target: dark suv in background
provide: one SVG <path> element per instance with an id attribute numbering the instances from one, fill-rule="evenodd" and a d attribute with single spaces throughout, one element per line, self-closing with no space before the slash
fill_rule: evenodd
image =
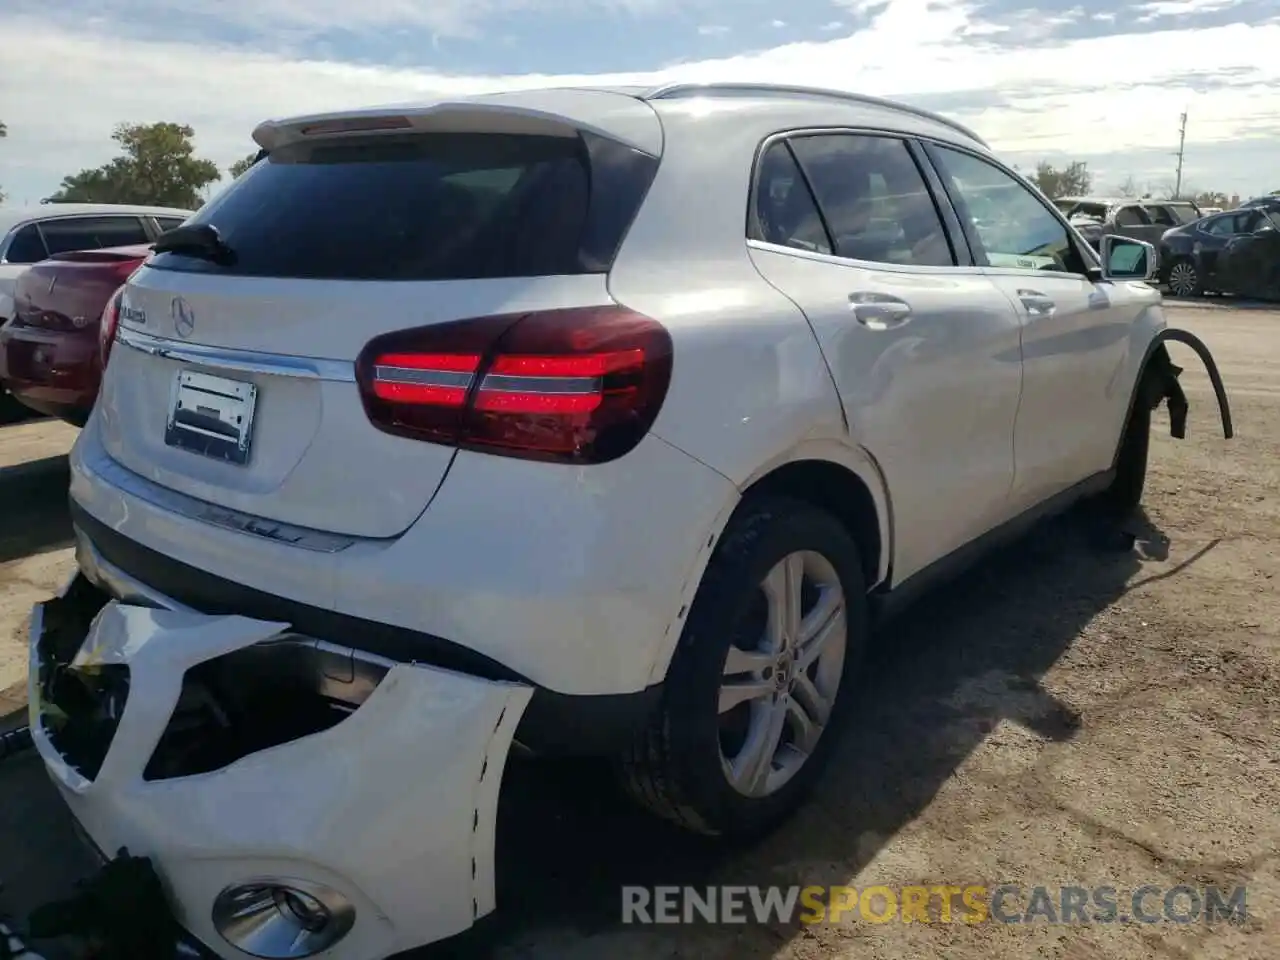
<path id="1" fill-rule="evenodd" d="M 1096 250 L 1102 235 L 1111 234 L 1144 241 L 1158 247 L 1165 231 L 1194 222 L 1203 216 L 1201 209 L 1193 201 L 1183 200 L 1122 199 L 1087 197 L 1063 197 L 1053 202 Z"/>

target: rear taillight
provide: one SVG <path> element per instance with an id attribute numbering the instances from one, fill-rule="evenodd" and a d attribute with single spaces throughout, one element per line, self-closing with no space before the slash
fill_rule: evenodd
<path id="1" fill-rule="evenodd" d="M 111 349 L 115 339 L 119 318 L 121 301 L 125 287 L 121 286 L 109 298 L 101 316 L 99 332 L 100 359 L 102 370 L 106 369 Z"/>
<path id="2" fill-rule="evenodd" d="M 617 305 L 481 317 L 383 335 L 367 345 L 357 362 L 357 377 L 366 411 L 373 424 L 388 433 L 510 456 L 574 463 L 599 463 L 618 458 L 635 447 L 651 427 L 665 398 L 672 367 L 672 344 L 666 329 L 654 320 Z"/>

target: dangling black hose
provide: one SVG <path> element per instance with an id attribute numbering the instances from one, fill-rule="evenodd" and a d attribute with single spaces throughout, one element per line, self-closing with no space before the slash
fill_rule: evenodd
<path id="1" fill-rule="evenodd" d="M 27 750 L 34 746 L 29 726 L 22 726 L 10 731 L 0 733 L 0 762 Z"/>

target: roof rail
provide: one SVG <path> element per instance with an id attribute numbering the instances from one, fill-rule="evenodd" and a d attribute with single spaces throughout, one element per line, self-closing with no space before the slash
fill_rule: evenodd
<path id="1" fill-rule="evenodd" d="M 958 122 L 931 111 L 895 101 L 867 95 L 816 87 L 743 82 L 713 82 L 709 83 L 669 83 L 650 90 L 641 97 L 647 100 L 702 94 L 731 94 L 736 92 L 766 95 L 772 94 L 819 97 L 866 105 L 881 107 L 911 114 L 947 126 L 984 147 L 989 147 L 987 143 L 971 129 Z"/>

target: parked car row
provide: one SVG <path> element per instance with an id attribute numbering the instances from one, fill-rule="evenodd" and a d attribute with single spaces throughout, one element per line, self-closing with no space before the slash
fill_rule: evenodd
<path id="1" fill-rule="evenodd" d="M 150 253 L 150 246 L 162 233 L 181 224 L 192 211 L 161 207 L 100 204 L 58 204 L 21 208 L 0 208 L 0 386 L 10 407 L 16 401 L 28 409 L 83 425 L 96 397 L 100 375 L 99 344 L 100 319 L 111 296 Z"/>
<path id="2" fill-rule="evenodd" d="M 1176 297 L 1221 293 L 1266 300 L 1280 300 L 1280 195 L 1255 198 L 1230 211 L 1202 208 L 1192 201 L 1066 197 L 1053 201 L 1076 229 L 1096 250 L 1103 235 L 1126 236 L 1152 243 L 1158 250 L 1158 278 Z"/>

